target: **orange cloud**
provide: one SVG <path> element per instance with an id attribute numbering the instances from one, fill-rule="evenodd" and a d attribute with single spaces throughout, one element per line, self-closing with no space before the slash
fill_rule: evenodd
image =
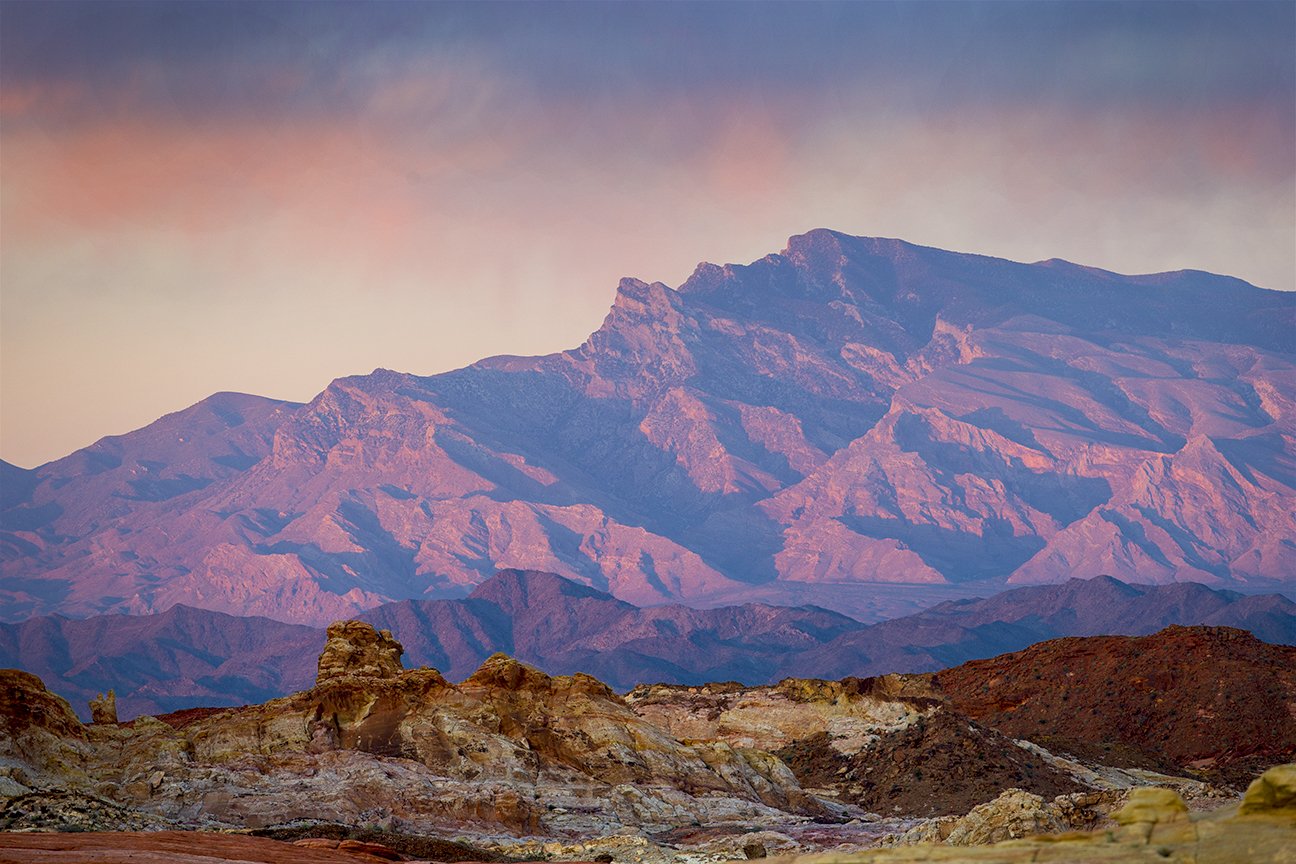
<path id="1" fill-rule="evenodd" d="M 620 275 L 679 282 L 700 259 L 745 262 L 777 249 L 787 235 L 818 226 L 1029 260 L 1057 256 L 1131 272 L 1190 265 L 1232 273 L 1271 287 L 1296 287 L 1296 254 L 1290 243 L 1296 200 L 1290 176 L 1275 178 L 1273 152 L 1291 139 L 1282 118 L 1246 105 L 1210 117 L 1169 110 L 1131 116 L 1079 115 L 1031 106 L 987 114 L 959 107 L 921 114 L 880 105 L 813 116 L 773 97 L 755 109 L 724 104 L 724 94 L 698 89 L 648 110 L 639 102 L 551 98 L 536 106 L 496 81 L 466 93 L 431 68 L 380 83 L 371 102 L 332 117 L 307 112 L 270 120 L 149 113 L 57 122 L 48 108 L 84 97 L 71 89 L 5 88 L 0 96 L 0 246 L 3 262 L 4 456 L 31 465 L 229 387 L 307 399 L 332 377 L 384 366 L 431 374 L 492 353 L 550 351 L 576 345 L 601 319 Z"/>

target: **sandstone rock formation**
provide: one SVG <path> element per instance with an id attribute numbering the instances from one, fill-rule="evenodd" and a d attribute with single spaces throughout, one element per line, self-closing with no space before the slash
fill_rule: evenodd
<path id="1" fill-rule="evenodd" d="M 22 735 L 41 733 L 60 739 L 85 739 L 86 731 L 66 700 L 48 691 L 38 676 L 18 670 L 0 668 L 0 731 L 6 733 L 0 742 L 14 742 Z"/>
<path id="2" fill-rule="evenodd" d="M 626 697 L 638 714 L 682 737 L 770 749 L 788 765 L 804 787 L 870 812 L 926 816 L 963 813 L 1009 787 L 1025 785 L 1049 797 L 1086 788 L 1068 774 L 998 733 L 977 725 L 943 707 L 941 695 L 925 677 L 892 675 L 877 678 L 834 681 L 788 679 L 775 686 L 749 688 L 736 685 L 707 685 L 700 687 L 638 687 Z"/>
<path id="3" fill-rule="evenodd" d="M 317 684 L 321 684 L 331 679 L 350 675 L 381 678 L 394 678 L 404 670 L 400 659 L 404 651 L 403 646 L 393 638 L 389 630 L 378 631 L 370 624 L 360 621 L 337 621 L 328 627 L 326 644 L 318 659 Z"/>
<path id="4" fill-rule="evenodd" d="M 30 792 L 0 799 L 0 832 L 100 832 L 153 831 L 173 827 L 171 821 L 89 793 L 55 790 Z M 4 847 L 4 834 L 0 834 L 0 848 Z"/>
<path id="5" fill-rule="evenodd" d="M 48 864 L 55 861 L 83 864 L 236 864 L 358 864 L 388 860 L 373 856 L 366 858 L 335 848 L 311 848 L 246 835 L 187 831 L 132 832 L 59 834 L 35 833 L 0 835 L 0 859 L 7 864 Z"/>
<path id="6" fill-rule="evenodd" d="M 25 764 L 35 786 L 102 797 L 160 819 L 256 827 L 304 818 L 349 823 L 386 820 L 412 829 L 586 835 L 628 826 L 658 830 L 704 821 L 755 823 L 842 811 L 805 793 L 785 765 L 768 753 L 718 742 L 683 743 L 639 717 L 612 691 L 590 676 L 551 677 L 501 654 L 491 657 L 463 684 L 452 685 L 433 669 L 394 671 L 399 646 L 369 626 L 346 623 L 332 628 L 320 683 L 312 689 L 260 705 L 214 712 L 194 712 L 173 724 L 146 717 L 129 724 L 84 726 L 30 674 L 6 673 L 14 695 L 4 704 L 13 744 L 3 755 Z M 50 706 L 34 714 L 28 705 Z"/>
<path id="7" fill-rule="evenodd" d="M 89 729 L 81 723 L 65 700 L 49 692 L 38 677 L 18 670 L 0 670 L 0 765 L 4 772 L 0 786 L 6 796 L 23 796 L 38 787 L 61 787 L 65 780 L 75 785 L 87 785 L 83 768 L 88 748 Z"/>
<path id="8" fill-rule="evenodd" d="M 1272 790 L 1289 789 L 1296 765 L 1276 767 L 1256 781 L 1244 807 L 1228 806 L 1206 814 L 1189 814 L 1180 799 L 1168 790 L 1140 790 L 1117 816 L 1118 828 L 1011 839 L 986 846 L 957 846 L 933 843 L 830 854 L 794 855 L 801 845 L 787 835 L 763 831 L 693 849 L 685 855 L 655 846 L 643 836 L 616 835 L 581 843 L 525 842 L 512 848 L 526 851 L 527 860 L 613 860 L 635 864 L 667 864 L 678 859 L 709 864 L 767 853 L 784 855 L 770 860 L 779 864 L 870 864 L 944 862 L 967 864 L 1135 864 L 1139 862 L 1181 864 L 1286 864 L 1296 846 L 1296 809 L 1288 799 L 1273 799 Z M 356 864 L 342 849 L 344 841 L 326 839 L 293 846 L 259 838 L 209 832 L 160 832 L 142 833 L 0 834 L 0 852 L 6 861 L 24 864 L 70 859 L 91 864 L 129 860 L 152 864 L 214 864 L 225 861 L 277 864 L 289 861 L 305 864 Z M 376 861 L 388 860 L 386 847 L 353 842 L 347 847 Z M 1008 806 L 997 811 L 1002 814 L 1030 812 L 1035 804 L 1014 791 L 1003 796 L 1005 802 L 1025 800 L 1025 807 Z M 990 834 L 1014 832 L 1001 819 L 982 822 Z M 970 813 L 967 820 L 939 820 L 969 830 L 974 822 Z M 990 804 L 981 813 L 995 811 Z"/>
<path id="9" fill-rule="evenodd" d="M 807 787 L 833 790 L 839 800 L 856 805 L 869 812 L 899 815 L 940 815 L 964 813 L 1008 787 L 1022 787 L 1049 798 L 1087 789 L 1075 777 L 1036 753 L 1025 750 L 1010 739 L 947 709 L 937 709 L 908 727 L 883 734 L 858 752 L 843 752 L 832 746 L 827 735 L 812 736 L 775 751 Z"/>
<path id="10" fill-rule="evenodd" d="M 643 685 L 630 690 L 625 699 L 639 715 L 681 738 L 723 740 L 734 745 L 774 750 L 823 732 L 830 737 L 834 747 L 844 752 L 855 753 L 883 732 L 902 729 L 917 721 L 941 700 L 939 694 L 924 677 L 890 675 L 877 678 L 830 681 L 811 679 L 786 679 L 774 686 L 748 687 L 735 683 L 718 683 L 695 686 L 669 685 Z"/>
<path id="11" fill-rule="evenodd" d="M 1007 789 L 993 800 L 976 806 L 964 815 L 945 816 L 929 820 L 888 841 L 899 846 L 935 843 L 951 846 L 979 846 L 1041 834 L 1052 834 L 1093 828 L 1116 808 L 1125 793 L 1089 792 L 1058 796 L 1051 801 L 1019 789 Z"/>
<path id="12" fill-rule="evenodd" d="M 1090 764 L 997 734 L 954 712 L 932 675 L 832 681 L 789 679 L 769 688 L 732 684 L 640 687 L 624 699 L 589 675 L 550 676 L 503 654 L 492 655 L 460 685 L 431 669 L 401 670 L 399 643 L 365 623 L 337 622 L 320 659 L 320 683 L 308 690 L 262 704 L 86 726 L 34 676 L 11 670 L 0 674 L 0 830 L 152 830 L 171 827 L 270 828 L 286 839 L 301 824 L 376 825 L 394 832 L 492 836 L 500 853 L 596 857 L 605 853 L 634 864 L 668 864 L 672 845 L 689 845 L 702 864 L 727 857 L 831 847 L 860 848 L 912 824 L 872 820 L 865 811 L 904 816 L 937 814 L 894 842 L 984 843 L 1031 833 L 1092 827 L 1128 798 L 1118 817 L 1120 843 L 1188 843 L 1186 830 L 1203 823 L 1171 789 L 1127 791 L 1142 783 L 1170 783 L 1190 792 L 1194 781 Z M 1296 810 L 1296 768 L 1283 768 L 1252 784 L 1239 818 L 1256 816 L 1263 832 L 1275 813 Z"/>
<path id="13" fill-rule="evenodd" d="M 1131 790 L 1126 805 L 1114 814 L 1115 821 L 1124 828 L 1125 836 L 1151 844 L 1153 840 L 1164 841 L 1167 834 L 1182 836 L 1189 820 L 1189 809 L 1181 797 L 1171 789 L 1150 787 Z"/>
<path id="14" fill-rule="evenodd" d="M 1250 784 L 1246 792 L 1239 811 L 1243 815 L 1274 813 L 1290 813 L 1296 818 L 1296 764 L 1287 764 L 1270 769 Z"/>
<path id="15" fill-rule="evenodd" d="M 350 839 L 336 840 L 321 838 L 306 838 L 295 842 L 293 846 L 303 849 L 320 849 L 335 850 L 363 862 L 371 862 L 371 864 L 383 864 L 383 862 L 403 861 L 408 859 L 386 846 L 379 844 Z"/>
<path id="16" fill-rule="evenodd" d="M 98 697 L 90 701 L 89 705 L 93 724 L 116 724 L 118 720 L 115 690 L 109 689 L 106 694 L 101 693 Z"/>

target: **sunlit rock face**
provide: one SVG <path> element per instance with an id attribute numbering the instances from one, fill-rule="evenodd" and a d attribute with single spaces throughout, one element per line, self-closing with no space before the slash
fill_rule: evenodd
<path id="1" fill-rule="evenodd" d="M 373 678 L 394 678 L 403 671 L 401 659 L 405 649 L 388 630 L 377 630 L 370 624 L 360 621 L 350 620 L 335 622 L 327 628 L 327 641 L 318 661 L 316 684 L 322 684 L 331 679 L 352 675 Z"/>
<path id="2" fill-rule="evenodd" d="M 82 725 L 62 699 L 48 692 L 36 675 L 0 669 L 0 750 L 9 782 L 0 798 L 13 798 L 24 819 L 68 796 L 99 796 L 100 825 L 217 825 L 257 827 L 308 818 L 359 825 L 380 815 L 417 831 L 470 831 L 488 834 L 599 836 L 628 827 L 657 831 L 719 821 L 741 823 L 833 816 L 844 809 L 807 795 L 786 765 L 767 753 L 717 741 L 684 743 L 640 717 L 606 685 L 587 675 L 551 677 L 504 654 L 492 655 L 470 678 L 455 686 L 433 669 L 400 670 L 398 644 L 365 623 L 337 622 L 320 659 L 321 680 L 314 688 L 266 703 L 229 709 L 202 709 L 122 724 Z"/>
<path id="3" fill-rule="evenodd" d="M 538 358 L 498 357 L 430 378 L 385 371 L 338 380 L 305 406 L 226 393 L 30 472 L 5 471 L 0 613 L 10 621 L 44 612 L 159 611 L 178 604 L 320 625 L 392 599 L 461 596 L 501 567 L 554 571 L 635 604 L 736 598 L 850 604 L 857 593 L 824 590 L 829 585 L 1054 583 L 1103 573 L 1134 582 L 1202 581 L 1223 586 L 1288 581 L 1296 575 L 1296 297 L 1196 271 L 1127 277 L 1057 261 L 1025 264 L 819 230 L 791 238 L 786 249 L 746 266 L 704 264 L 679 288 L 624 279 L 603 325 L 574 350 Z"/>
<path id="4" fill-rule="evenodd" d="M 642 846 L 646 861 L 672 861 L 667 844 L 731 846 L 736 837 L 771 850 L 793 851 L 864 842 L 982 844 L 1041 831 L 1085 829 L 1116 820 L 1124 835 L 1168 843 L 1162 822 L 1190 828 L 1202 810 L 1238 810 L 1240 784 L 1260 772 L 1246 768 L 1230 780 L 1224 768 L 1268 763 L 1291 756 L 1292 647 L 1265 645 L 1227 628 L 1172 628 L 1133 641 L 1091 636 L 1044 643 L 1031 651 L 1088 658 L 1090 664 L 1059 663 L 1054 668 L 1081 670 L 1069 687 L 1030 673 L 1039 660 L 1026 651 L 930 675 L 898 675 L 840 680 L 787 679 L 772 687 L 644 685 L 624 698 L 590 675 L 551 676 L 498 652 L 458 685 L 431 668 L 399 669 L 399 643 L 368 625 L 348 620 L 332 626 L 318 665 L 328 673 L 312 688 L 260 704 L 191 710 L 119 723 L 84 724 L 35 675 L 0 669 L 0 821 L 11 830 L 153 830 L 163 828 L 263 828 L 318 820 L 353 827 L 380 823 L 410 833 L 486 838 L 522 854 L 527 844 L 616 838 Z M 1107 731 L 1050 708 L 1038 690 L 1070 691 L 1081 708 L 1105 686 L 1107 714 L 1137 717 L 1151 667 L 1159 670 L 1158 691 L 1174 706 L 1141 728 Z M 1240 811 L 1248 820 L 1292 811 L 1292 774 L 1290 768 L 1270 771 L 1250 787 Z M 982 710 L 1007 699 L 1029 716 L 1032 742 L 1009 737 L 1016 713 Z M 1184 775 L 1213 751 L 1217 770 L 1234 792 Z M 1249 695 L 1220 712 L 1221 696 L 1240 680 Z M 1170 775 L 1128 763 L 1143 748 L 1139 761 L 1160 760 Z M 1095 730 L 1111 745 L 1080 753 Z M 1168 656 L 1187 658 L 1195 673 L 1184 677 Z M 1216 744 L 1192 733 L 1208 725 L 1216 731 Z M 1127 667 L 1131 680 L 1116 681 L 1112 667 Z M 1065 743 L 1068 751 L 1047 750 L 1038 741 Z"/>

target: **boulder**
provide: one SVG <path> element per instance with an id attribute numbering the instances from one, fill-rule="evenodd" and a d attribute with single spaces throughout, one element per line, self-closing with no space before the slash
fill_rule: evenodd
<path id="1" fill-rule="evenodd" d="M 1124 836 L 1138 842 L 1149 843 L 1185 842 L 1196 838 L 1196 831 L 1189 819 L 1189 810 L 1183 799 L 1175 790 L 1161 787 L 1145 787 L 1131 790 L 1125 805 L 1113 814 L 1113 818 L 1121 827 Z"/>
<path id="2" fill-rule="evenodd" d="M 895 845 L 910 845 L 932 842 L 953 846 L 978 846 L 1040 834 L 1061 832 L 1071 828 L 1059 806 L 1036 795 L 1014 788 L 1005 791 L 993 800 L 977 806 L 962 817 L 945 817 L 929 820 L 902 835 L 894 841 Z"/>
<path id="3" fill-rule="evenodd" d="M 1153 824 L 1179 821 L 1187 818 L 1188 808 L 1186 804 L 1177 792 L 1171 789 L 1158 787 L 1145 787 L 1131 790 L 1126 805 L 1112 815 L 1119 825 Z"/>
<path id="4" fill-rule="evenodd" d="M 1296 817 L 1296 764 L 1287 764 L 1273 767 L 1251 783 L 1246 792 L 1239 810 L 1240 815 L 1259 814 L 1269 814 L 1292 810 Z"/>

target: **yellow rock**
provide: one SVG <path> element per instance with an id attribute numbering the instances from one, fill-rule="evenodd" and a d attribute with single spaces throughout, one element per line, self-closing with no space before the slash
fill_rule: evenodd
<path id="1" fill-rule="evenodd" d="M 877 849 L 859 853 L 803 856 L 771 860 L 770 864 L 914 864 L 918 862 L 959 862 L 963 864 L 1136 864 L 1140 862 L 1182 864 L 1296 864 L 1296 804 L 1293 796 L 1296 765 L 1284 765 L 1271 769 L 1253 783 L 1241 808 L 1229 806 L 1201 815 L 1189 813 L 1176 793 L 1165 789 L 1137 789 L 1118 817 L 1122 830 L 1038 836 L 977 847 L 955 847 L 934 843 L 899 848 Z"/>
<path id="2" fill-rule="evenodd" d="M 1188 810 L 1187 806 L 1178 793 L 1171 789 L 1155 787 L 1145 787 L 1131 790 L 1126 804 L 1112 816 L 1118 824 L 1127 825 L 1142 823 L 1162 823 L 1182 820 L 1187 818 Z"/>
<path id="3" fill-rule="evenodd" d="M 1296 818 L 1296 763 L 1272 767 L 1249 785 L 1239 811 L 1243 815 L 1258 813 L 1270 813 L 1276 811 L 1292 811 Z"/>

